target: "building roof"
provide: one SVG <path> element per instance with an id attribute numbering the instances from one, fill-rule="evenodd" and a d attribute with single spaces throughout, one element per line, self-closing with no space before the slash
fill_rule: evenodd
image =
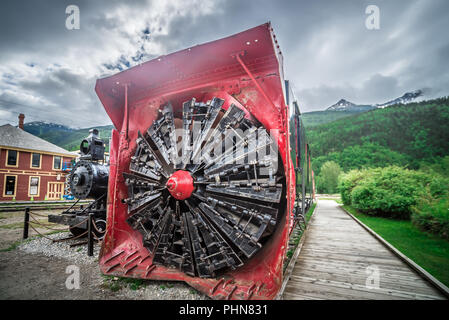
<path id="1" fill-rule="evenodd" d="M 27 151 L 36 151 L 42 153 L 48 153 L 53 154 L 64 155 L 70 157 L 74 157 L 78 156 L 76 153 L 68 151 L 60 147 L 38 137 L 10 124 L 0 126 L 0 148 L 10 148 L 23 149 Z"/>

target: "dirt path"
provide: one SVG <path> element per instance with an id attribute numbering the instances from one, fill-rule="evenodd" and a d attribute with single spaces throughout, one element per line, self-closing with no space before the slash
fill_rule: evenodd
<path id="1" fill-rule="evenodd" d="M 47 239 L 38 237 L 21 243 L 16 249 L 0 252 L 0 300 L 21 299 L 39 299 L 52 300 L 59 299 L 70 300 L 74 299 L 141 300 L 173 300 L 177 299 L 190 300 L 207 299 L 207 297 L 193 289 L 183 282 L 155 281 L 111 277 L 102 275 L 99 269 L 97 257 L 100 245 L 95 246 L 94 257 L 87 257 L 85 246 L 70 248 L 70 241 L 54 243 Z M 67 289 L 66 284 L 67 278 L 73 274 L 65 272 L 68 266 L 79 268 L 79 289 Z M 66 237 L 66 232 L 50 236 L 55 238 Z"/>
<path id="2" fill-rule="evenodd" d="M 33 229 L 29 229 L 29 239 L 22 242 L 24 212 L 14 212 L 0 212 L 0 299 L 97 299 L 137 299 L 141 300 L 150 299 L 206 299 L 207 297 L 181 282 L 155 281 L 148 281 L 106 277 L 102 275 L 99 269 L 97 256 L 99 251 L 99 245 L 95 246 L 94 257 L 86 257 L 86 246 L 70 248 L 70 244 L 80 241 L 76 240 L 54 243 L 50 240 L 40 237 L 33 237 L 36 233 Z M 66 273 L 67 266 L 76 266 L 79 270 L 80 289 L 67 289 L 66 281 L 70 274 Z M 45 216 L 35 216 L 39 221 L 46 222 L 48 214 L 59 214 L 61 210 L 40 210 L 35 213 Z M 37 228 L 40 233 L 44 233 L 51 238 L 63 238 L 68 237 L 70 233 L 61 233 L 48 235 L 52 230 Z M 61 229 L 62 225 L 53 225 L 52 228 Z"/>
<path id="3" fill-rule="evenodd" d="M 16 249 L 12 251 L 0 253 L 0 299 L 93 299 L 113 299 L 115 296 L 101 288 L 103 279 L 99 272 L 97 264 L 80 265 L 80 290 L 67 290 L 65 283 L 69 274 L 65 274 L 67 266 L 72 265 L 69 261 L 59 258 L 45 256 L 41 254 L 34 254 L 26 253 Z"/>

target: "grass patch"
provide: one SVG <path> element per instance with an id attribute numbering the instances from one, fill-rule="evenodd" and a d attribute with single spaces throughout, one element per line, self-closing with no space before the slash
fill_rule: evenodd
<path id="1" fill-rule="evenodd" d="M 309 221 L 316 207 L 316 203 L 313 203 L 309 209 L 306 213 L 306 222 L 310 222 Z M 294 237 L 293 242 L 295 246 L 295 249 L 299 242 L 300 240 L 303 233 L 304 232 L 300 232 Z M 293 252 L 294 251 L 290 250 L 287 253 L 287 257 L 289 258 L 292 256 Z M 291 251 L 290 255 L 289 257 L 289 253 Z"/>
<path id="2" fill-rule="evenodd" d="M 104 280 L 101 286 L 103 288 L 111 290 L 112 292 L 116 292 L 120 290 L 125 287 L 127 287 L 134 291 L 140 289 L 140 288 L 145 286 L 145 283 L 143 279 L 128 278 L 111 276 L 103 275 Z"/>
<path id="3" fill-rule="evenodd" d="M 316 202 L 312 204 L 310 208 L 306 214 L 306 221 L 308 222 L 310 219 L 315 209 L 317 204 L 316 203 Z"/>
<path id="4" fill-rule="evenodd" d="M 24 243 L 26 243 L 42 236 L 38 234 L 37 234 L 25 239 L 21 239 L 14 242 L 7 248 L 0 249 L 0 252 L 6 252 L 14 250 L 19 246 Z M 53 231 L 43 234 L 46 235 L 50 235 L 54 234 L 67 232 L 67 230 L 64 230 L 60 231 Z"/>
<path id="5" fill-rule="evenodd" d="M 301 231 L 297 233 L 293 232 L 292 245 L 289 245 L 289 249 L 286 254 L 286 258 L 284 262 L 283 268 L 283 272 L 284 272 L 290 261 L 299 243 L 303 233 L 303 231 Z M 309 221 L 316 207 L 316 203 L 313 203 L 309 209 L 306 214 L 306 222 L 310 222 Z"/>
<path id="6" fill-rule="evenodd" d="M 30 224 L 35 228 L 49 227 L 53 227 L 58 226 L 58 224 L 47 222 L 49 221 L 43 220 L 38 220 L 39 222 L 39 224 L 33 221 L 30 221 Z M 9 224 L 1 225 L 0 226 L 1 229 L 23 229 L 24 225 L 24 223 L 22 220 L 21 222 L 17 222 Z"/>
<path id="7" fill-rule="evenodd" d="M 449 286 L 449 274 L 448 270 L 449 262 L 449 242 L 441 237 L 424 232 L 407 220 L 395 220 L 382 217 L 370 216 L 359 212 L 354 208 L 346 205 L 342 207 L 348 211 L 404 254 L 431 274 L 447 286 Z"/>
<path id="8" fill-rule="evenodd" d="M 1 225 L 0 224 L 0 229 L 14 229 L 23 228 L 24 222 L 16 222 L 16 223 Z"/>
<path id="9" fill-rule="evenodd" d="M 4 212 L 0 212 L 0 219 L 15 218 L 22 218 L 23 221 L 24 216 L 24 212 L 22 211 L 6 211 Z"/>
<path id="10" fill-rule="evenodd" d="M 0 252 L 6 252 L 15 250 L 17 247 L 24 243 L 31 241 L 33 239 L 28 239 L 22 240 L 18 240 L 11 244 L 8 248 L 0 249 Z"/>

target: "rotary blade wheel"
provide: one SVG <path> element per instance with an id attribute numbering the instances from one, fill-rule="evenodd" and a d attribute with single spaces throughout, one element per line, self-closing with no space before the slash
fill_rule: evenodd
<path id="1" fill-rule="evenodd" d="M 123 201 L 128 204 L 128 224 L 143 234 L 143 244 L 153 255 L 153 263 L 177 269 L 191 276 L 214 277 L 227 270 L 240 267 L 260 250 L 270 237 L 281 217 L 282 200 L 284 196 L 285 182 L 282 165 L 269 133 L 258 123 L 246 119 L 244 111 L 232 104 L 226 111 L 222 109 L 223 100 L 215 98 L 205 103 L 192 100 L 183 103 L 181 112 L 176 118 L 170 103 L 160 109 L 159 117 L 143 135 L 139 131 L 136 151 L 130 162 L 129 173 L 124 173 L 125 182 L 128 187 L 128 198 Z M 182 129 L 181 135 L 174 129 Z M 175 117 L 178 124 L 176 128 Z"/>

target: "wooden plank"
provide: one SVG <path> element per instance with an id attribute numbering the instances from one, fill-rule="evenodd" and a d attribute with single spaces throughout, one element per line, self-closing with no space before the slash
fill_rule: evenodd
<path id="1" fill-rule="evenodd" d="M 306 261 L 304 262 L 298 263 L 298 268 L 294 270 L 294 274 L 300 275 L 303 270 L 308 270 L 320 272 L 341 273 L 341 274 L 350 273 L 360 273 L 366 274 L 367 266 L 348 266 L 325 264 L 316 264 Z M 388 269 L 380 267 L 379 270 L 380 274 L 389 277 L 400 278 L 405 280 L 414 281 L 421 281 L 424 283 L 428 283 L 418 275 L 414 273 L 408 272 L 411 270 L 401 269 Z"/>
<path id="2" fill-rule="evenodd" d="M 301 238 L 289 263 L 283 276 L 284 276 L 283 283 L 279 291 L 276 296 L 275 300 L 279 300 L 283 298 L 283 294 L 285 289 L 287 285 L 291 274 L 294 269 L 295 264 L 302 249 L 305 242 L 308 229 L 308 226 L 313 222 L 315 214 L 315 211 L 313 211 L 308 224 L 306 224 L 305 229 L 302 234 Z"/>
<path id="3" fill-rule="evenodd" d="M 285 292 L 288 293 L 294 292 L 300 295 L 313 296 L 320 299 L 333 300 L 409 300 L 406 298 L 388 295 L 377 292 L 368 292 L 358 291 L 351 288 L 341 288 L 329 286 L 321 284 L 300 282 L 300 281 L 291 280 L 294 285 L 286 288 Z"/>
<path id="4" fill-rule="evenodd" d="M 361 249 L 361 248 L 356 251 L 351 249 L 347 249 L 339 248 L 337 253 L 353 255 L 371 256 L 375 254 L 376 254 L 377 257 L 388 258 L 394 258 L 394 254 L 393 256 L 390 252 L 384 251 L 386 252 L 380 252 L 373 249 Z M 331 254 L 337 252 L 331 248 L 325 247 L 324 248 L 320 247 L 315 248 L 307 247 L 305 247 L 303 253 L 315 254 L 313 253 L 324 254 Z"/>
<path id="5" fill-rule="evenodd" d="M 412 268 L 427 280 L 434 285 L 447 299 L 449 296 L 449 288 L 442 283 L 421 267 L 402 253 L 389 243 L 367 226 L 351 214 L 342 208 L 341 208 L 343 212 L 347 213 L 353 219 L 360 225 L 364 228 L 387 248 L 405 262 Z"/>
<path id="6" fill-rule="evenodd" d="M 402 291 L 438 296 L 438 290 L 429 286 L 421 279 L 411 280 L 413 279 L 407 279 L 391 276 L 381 273 L 379 279 L 379 287 L 385 289 L 392 289 Z M 326 280 L 331 280 L 350 283 L 354 284 L 365 285 L 367 277 L 367 273 L 361 273 L 349 272 L 345 273 L 333 272 L 327 272 L 315 270 L 303 269 L 301 271 L 301 276 L 321 279 Z"/>
<path id="7" fill-rule="evenodd" d="M 392 258 L 396 258 L 390 252 L 386 251 L 379 251 L 372 249 L 364 248 L 360 248 L 356 250 L 352 249 L 342 248 L 335 249 L 331 247 L 313 247 L 307 246 L 309 247 L 304 248 L 304 253 L 309 253 L 314 254 L 312 253 L 331 254 L 337 252 L 342 254 L 357 255 L 365 255 L 370 256 L 376 254 L 377 257 Z"/>
<path id="8" fill-rule="evenodd" d="M 328 260 L 345 261 L 351 263 L 356 262 L 362 262 L 367 263 L 373 265 L 385 265 L 400 266 L 404 266 L 400 260 L 378 258 L 376 257 L 361 256 L 339 255 L 338 253 L 334 254 L 320 254 L 316 253 L 312 255 L 305 254 L 303 258 L 312 258 L 316 260 Z"/>
<path id="9" fill-rule="evenodd" d="M 284 299 L 441 299 L 445 298 L 437 288 L 419 273 L 414 270 L 381 242 L 359 224 L 351 217 L 347 215 L 333 202 L 320 201 L 315 210 L 314 216 L 307 229 L 307 235 L 302 245 L 301 252 L 290 274 L 289 279 L 282 292 Z M 368 275 L 366 271 L 369 266 L 377 266 L 379 270 L 380 288 L 376 289 L 367 287 L 366 282 Z"/>
<path id="10" fill-rule="evenodd" d="M 303 257 L 311 259 L 322 259 L 339 261 L 354 262 L 367 262 L 373 264 L 377 263 L 384 264 L 392 265 L 403 266 L 402 262 L 387 256 L 383 256 L 377 257 L 374 253 L 370 253 L 366 254 L 354 252 L 355 253 L 350 254 L 346 252 L 340 252 L 330 253 L 315 251 L 309 251 L 304 253 Z"/>
<path id="11" fill-rule="evenodd" d="M 295 293 L 301 295 L 312 296 L 316 297 L 320 299 L 333 300 L 403 300 L 403 298 L 396 297 L 373 292 L 360 292 L 352 289 L 344 288 L 332 287 L 321 284 L 309 283 L 302 282 L 291 279 L 291 285 L 288 286 L 285 291 L 287 293 Z"/>
<path id="12" fill-rule="evenodd" d="M 377 265 L 373 265 L 365 262 L 350 263 L 343 261 L 317 260 L 305 259 L 298 259 L 297 266 L 293 272 L 295 273 L 299 271 L 303 268 L 314 270 L 324 270 L 329 271 L 333 270 L 343 272 L 366 272 L 367 268 L 374 266 L 378 268 L 380 273 L 391 274 L 397 276 L 407 277 L 413 279 L 423 279 L 418 274 L 406 268 L 406 266 Z"/>
<path id="13" fill-rule="evenodd" d="M 303 295 L 296 293 L 289 292 L 285 292 L 283 296 L 283 299 L 286 300 L 323 300 L 323 299 L 312 296 Z"/>
<path id="14" fill-rule="evenodd" d="M 378 294 L 397 297 L 399 298 L 410 299 L 431 300 L 436 299 L 444 299 L 440 296 L 420 294 L 413 292 L 409 292 L 391 289 L 385 288 L 376 288 L 374 289 L 368 288 L 364 285 L 362 285 L 345 282 L 312 278 L 309 277 L 292 275 L 291 277 L 291 281 L 300 283 L 320 285 L 331 287 L 347 289 L 351 289 L 356 291 L 360 294 L 369 293 Z"/>
<path id="15" fill-rule="evenodd" d="M 371 241 L 375 239 L 367 239 L 362 236 L 355 237 L 351 238 L 350 236 L 343 238 L 332 237 L 328 235 L 324 234 L 320 234 L 317 232 L 310 232 L 313 236 L 313 238 L 310 238 L 310 243 L 314 243 L 317 245 L 321 245 L 344 246 L 354 246 L 358 245 L 362 247 L 366 247 L 383 248 L 378 242 Z"/>

